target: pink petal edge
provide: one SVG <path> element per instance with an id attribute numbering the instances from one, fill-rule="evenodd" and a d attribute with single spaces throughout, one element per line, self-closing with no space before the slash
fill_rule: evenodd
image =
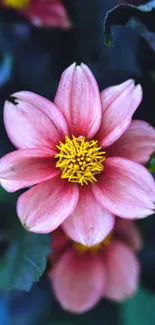
<path id="1" fill-rule="evenodd" d="M 62 226 L 67 235 L 73 240 L 87 246 L 93 246 L 101 242 L 110 232 L 114 226 L 115 219 L 113 215 L 102 207 L 96 200 L 92 192 L 91 187 L 87 188 L 88 187 L 81 187 L 79 193 L 79 200 L 77 206 L 72 215 L 63 222 Z"/>
<path id="2" fill-rule="evenodd" d="M 107 298 L 111 299 L 115 301 L 122 301 L 135 294 L 136 289 L 137 291 L 140 270 L 140 266 L 136 257 L 131 249 L 126 245 L 120 241 L 116 240 L 111 243 L 111 245 L 106 248 L 105 257 L 104 255 L 103 264 L 105 265 L 107 274 L 107 279 L 106 284 L 105 291 L 103 291 L 103 296 Z"/>
<path id="3" fill-rule="evenodd" d="M 116 157 L 112 157 L 106 159 L 104 163 L 104 170 L 100 176 L 98 183 L 93 183 L 92 186 L 93 192 L 96 199 L 104 208 L 110 211 L 115 215 L 125 218 L 134 219 L 139 218 L 143 218 L 150 215 L 154 213 L 155 209 L 155 182 L 151 174 L 147 170 L 146 168 L 139 164 L 126 159 Z"/>
<path id="4" fill-rule="evenodd" d="M 128 127 L 131 122 L 132 116 L 136 110 L 142 100 L 142 89 L 140 85 L 135 86 L 133 80 L 129 80 L 119 85 L 110 87 L 102 91 L 101 95 L 101 99 L 103 112 L 101 124 L 100 128 L 98 132 L 97 136 L 99 140 L 99 145 L 105 148 L 109 146 L 115 142 L 125 131 Z"/>
<path id="5" fill-rule="evenodd" d="M 54 177 L 61 172 L 55 167 L 55 162 L 53 158 L 55 152 L 36 149 L 27 149 L 23 150 L 21 149 L 10 153 L 6 155 L 0 159 L 0 182 L 3 187 L 8 191 L 13 192 L 21 188 L 33 185 Z"/>
<path id="6" fill-rule="evenodd" d="M 66 29 L 71 28 L 72 24 L 68 16 L 64 6 L 61 0 L 52 1 L 48 2 L 50 1 L 31 0 L 31 2 L 28 8 L 21 9 L 20 12 L 21 13 L 25 16 L 37 27 L 46 27 L 59 28 Z"/>
<path id="7" fill-rule="evenodd" d="M 23 225 L 27 230 L 38 233 L 48 233 L 56 229 L 68 216 L 72 214 L 77 205 L 79 193 L 78 188 L 76 184 L 71 184 L 61 179 L 58 175 L 57 177 L 41 183 L 35 186 L 20 196 L 17 202 L 17 213 L 20 220 Z"/>
<path id="8" fill-rule="evenodd" d="M 114 232 L 116 236 L 122 240 L 136 252 L 140 251 L 142 249 L 143 245 L 143 241 L 142 236 L 138 227 L 135 223 L 134 221 L 130 220 L 124 219 L 117 217 L 116 219 Z"/>
<path id="9" fill-rule="evenodd" d="M 24 91 L 25 92 L 19 92 L 12 95 L 15 99 L 15 104 L 8 101 L 5 102 L 4 109 L 4 121 L 6 129 L 8 136 L 13 144 L 18 148 L 34 148 L 55 149 L 56 151 L 55 145 L 63 138 L 68 134 L 68 130 L 67 125 L 65 119 L 60 111 L 54 104 L 43 97 L 33 93 Z"/>
<path id="10" fill-rule="evenodd" d="M 60 109 L 64 115 L 67 121 L 70 131 L 70 133 L 77 137 L 82 135 L 88 138 L 93 137 L 99 128 L 101 120 L 101 104 L 99 91 L 98 86 L 94 77 L 91 71 L 86 65 L 82 64 L 79 67 L 73 64 L 64 71 L 61 77 L 58 88 L 55 98 L 54 102 Z"/>
<path id="11" fill-rule="evenodd" d="M 94 307 L 101 297 L 102 289 L 105 285 L 105 281 L 106 277 L 104 267 L 101 262 L 99 256 L 95 255 L 91 256 L 90 255 L 80 256 L 71 248 L 59 259 L 52 270 L 49 274 L 50 279 L 57 299 L 61 305 L 64 309 L 74 313 L 81 313 L 86 311 Z"/>
<path id="12" fill-rule="evenodd" d="M 144 121 L 137 120 L 133 120 L 130 125 L 129 127 L 121 137 L 111 146 L 107 148 L 107 155 L 110 156 L 114 156 L 126 158 L 142 164 L 145 164 L 149 161 L 150 157 L 155 150 L 155 130 L 151 125 Z"/>

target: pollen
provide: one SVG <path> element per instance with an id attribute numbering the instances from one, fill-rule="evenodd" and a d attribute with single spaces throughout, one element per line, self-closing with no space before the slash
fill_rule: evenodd
<path id="1" fill-rule="evenodd" d="M 17 9 L 27 8 L 30 2 L 30 0 L 4 0 L 5 5 L 12 8 Z"/>
<path id="2" fill-rule="evenodd" d="M 98 146 L 98 141 L 94 140 L 86 141 L 84 136 L 77 137 L 73 136 L 70 138 L 66 135 L 64 143 L 60 141 L 58 146 L 56 146 L 59 151 L 55 156 L 57 160 L 56 167 L 60 169 L 62 173 L 61 176 L 62 179 L 66 179 L 70 182 L 78 183 L 81 185 L 88 185 L 89 182 L 97 182 L 96 176 L 102 172 L 104 168 L 105 153 L 102 148 Z"/>

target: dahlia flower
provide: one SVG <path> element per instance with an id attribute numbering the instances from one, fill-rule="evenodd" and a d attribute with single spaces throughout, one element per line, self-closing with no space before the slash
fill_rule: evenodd
<path id="1" fill-rule="evenodd" d="M 2 0 L 2 6 L 10 8 L 17 10 L 24 16 L 31 21 L 33 25 L 40 27 L 44 26 L 49 27 L 69 28 L 71 25 L 71 23 L 61 0 Z"/>
<path id="2" fill-rule="evenodd" d="M 121 301 L 126 299 L 135 293 L 138 285 L 140 266 L 135 254 L 135 252 L 141 249 L 142 243 L 138 230 L 132 221 L 117 218 L 113 233 L 108 235 L 103 242 L 93 247 L 89 248 L 78 243 L 73 242 L 67 238 L 61 229 L 57 229 L 52 235 L 53 239 L 52 244 L 52 253 L 50 259 L 52 263 L 48 275 L 56 297 L 63 308 L 71 312 L 78 313 L 84 312 L 92 308 L 102 297 L 117 301 Z"/>
<path id="3" fill-rule="evenodd" d="M 13 143 L 19 149 L 4 156 L 0 161 L 0 177 L 1 185 L 8 191 L 12 192 L 25 187 L 35 185 L 19 197 L 17 204 L 17 213 L 24 227 L 30 231 L 41 233 L 48 233 L 54 230 L 61 224 L 67 235 L 76 241 L 88 246 L 92 246 L 102 241 L 113 228 L 115 219 L 115 215 L 123 218 L 132 219 L 143 218 L 154 213 L 155 191 L 155 183 L 153 177 L 142 164 L 146 163 L 155 148 L 155 130 L 147 123 L 143 121 L 135 121 L 131 122 L 132 116 L 142 99 L 142 90 L 140 85 L 135 86 L 133 80 L 129 80 L 119 85 L 107 88 L 100 93 L 94 76 L 86 65 L 77 66 L 73 64 L 63 72 L 55 98 L 54 103 L 34 93 L 24 91 L 13 94 L 14 101 L 6 101 L 4 109 L 4 121 L 8 136 Z"/>

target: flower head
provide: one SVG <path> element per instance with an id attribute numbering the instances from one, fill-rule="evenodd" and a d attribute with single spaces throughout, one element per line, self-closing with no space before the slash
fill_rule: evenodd
<path id="1" fill-rule="evenodd" d="M 29 5 L 30 4 L 30 0 L 4 0 L 4 4 L 8 7 L 18 9 L 27 8 Z"/>
<path id="2" fill-rule="evenodd" d="M 57 147 L 60 151 L 54 157 L 59 158 L 56 164 L 56 167 L 59 167 L 62 172 L 61 178 L 66 179 L 70 182 L 78 183 L 83 186 L 84 184 L 88 185 L 89 181 L 90 182 L 98 181 L 97 180 L 94 175 L 98 175 L 103 169 L 103 163 L 105 159 L 104 152 L 101 147 L 97 146 L 97 141 L 94 140 L 90 141 L 86 141 L 85 137 L 81 136 L 76 138 L 73 135 L 71 140 L 67 135 L 64 143 L 60 142 L 60 143 Z"/>
<path id="3" fill-rule="evenodd" d="M 54 103 L 40 96 L 30 92 L 20 92 L 13 95 L 14 103 L 7 101 L 4 108 L 4 122 L 9 137 L 18 150 L 7 155 L 0 160 L 0 175 L 1 185 L 7 190 L 12 192 L 25 187 L 35 185 L 19 197 L 17 205 L 17 213 L 23 225 L 32 232 L 47 233 L 53 231 L 61 224 L 67 235 L 76 241 L 88 246 L 94 246 L 103 240 L 113 228 L 115 219 L 114 215 L 129 219 L 144 218 L 154 212 L 155 192 L 155 183 L 153 178 L 142 164 L 146 163 L 155 148 L 155 131 L 148 123 L 141 121 L 130 121 L 142 98 L 142 90 L 140 85 L 135 86 L 133 81 L 129 80 L 117 86 L 109 87 L 100 93 L 94 76 L 86 65 L 77 66 L 73 64 L 63 73 L 59 84 Z"/>
<path id="4" fill-rule="evenodd" d="M 71 23 L 61 0 L 2 0 L 2 5 L 7 8 L 12 8 L 19 11 L 20 13 L 31 21 L 34 26 L 35 24 L 38 28 L 44 26 L 48 27 L 69 28 L 71 25 Z"/>
<path id="5" fill-rule="evenodd" d="M 60 228 L 53 233 L 52 252 L 50 259 L 52 263 L 51 268 L 48 274 L 57 299 L 63 308 L 72 312 L 77 313 L 85 312 L 93 307 L 103 297 L 116 301 L 122 301 L 135 293 L 138 284 L 140 267 L 134 252 L 142 248 L 141 236 L 136 227 L 132 221 L 124 220 L 118 218 L 113 231 L 103 242 L 93 247 L 89 248 L 78 243 L 73 242 L 67 238 Z M 125 237 L 128 232 L 129 236 Z"/>

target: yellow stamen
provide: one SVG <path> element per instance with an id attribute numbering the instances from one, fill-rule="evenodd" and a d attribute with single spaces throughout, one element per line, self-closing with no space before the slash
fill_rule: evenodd
<path id="1" fill-rule="evenodd" d="M 105 247 L 109 246 L 110 243 L 112 239 L 113 235 L 113 234 L 114 233 L 110 232 L 103 241 L 98 244 L 91 247 L 88 247 L 82 244 L 74 242 L 73 246 L 78 252 L 83 253 L 92 252 L 96 253 Z"/>
<path id="2" fill-rule="evenodd" d="M 71 140 L 67 135 L 65 138 L 65 142 L 63 143 L 60 141 L 56 147 L 59 149 L 59 153 L 54 156 L 58 159 L 56 165 L 56 167 L 60 168 L 62 172 L 61 178 L 66 179 L 70 182 L 78 183 L 83 186 L 84 184 L 88 185 L 88 182 L 96 182 L 97 180 L 95 176 L 103 171 L 104 168 L 103 163 L 105 159 L 105 153 L 100 146 L 96 143 L 99 141 L 94 140 L 86 141 L 85 137 L 81 136 L 77 138 L 73 136 Z"/>
<path id="3" fill-rule="evenodd" d="M 4 0 L 5 5 L 12 8 L 18 9 L 27 8 L 30 2 L 30 0 Z"/>

